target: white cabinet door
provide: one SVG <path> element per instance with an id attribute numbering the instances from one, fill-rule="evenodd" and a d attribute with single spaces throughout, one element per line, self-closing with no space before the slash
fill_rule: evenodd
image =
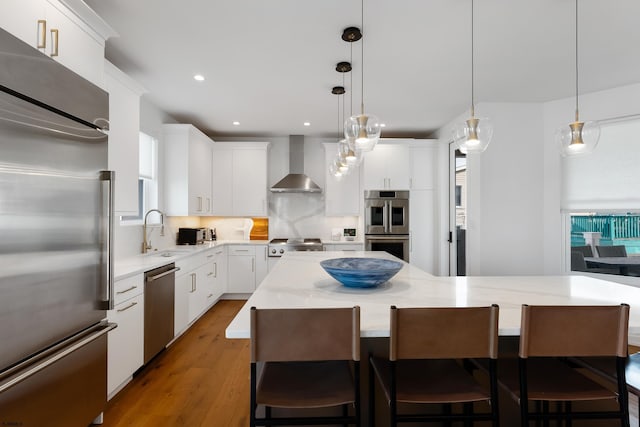
<path id="1" fill-rule="evenodd" d="M 193 282 L 195 273 L 190 272 L 190 273 L 178 275 L 175 279 L 174 312 L 174 336 L 180 335 L 187 327 L 189 323 L 189 295 L 193 288 Z"/>
<path id="2" fill-rule="evenodd" d="M 190 133 L 189 140 L 189 166 L 188 170 L 189 202 L 189 213 L 197 215 L 211 215 L 211 199 L 212 167 L 211 163 L 212 157 L 212 144 L 210 139 L 203 134 L 193 128 Z"/>
<path id="3" fill-rule="evenodd" d="M 255 283 L 257 288 L 268 273 L 269 269 L 268 245 L 256 245 L 255 250 Z"/>
<path id="4" fill-rule="evenodd" d="M 213 274 L 213 262 L 208 262 L 205 264 L 200 266 L 192 273 L 193 277 L 192 287 L 189 292 L 188 297 L 188 322 L 190 323 L 200 316 L 207 306 L 207 301 L 211 286 L 210 284 Z"/>
<path id="5" fill-rule="evenodd" d="M 410 149 L 411 190 L 431 190 L 435 188 L 436 166 L 437 147 L 433 141 L 421 141 L 419 145 L 411 146 Z"/>
<path id="6" fill-rule="evenodd" d="M 49 29 L 45 22 L 45 0 L 3 0 L 0 4 L 0 27 L 7 31 L 28 44 L 36 48 L 40 45 L 46 45 L 49 38 Z M 44 52 L 45 48 L 38 49 Z M 44 22 L 38 23 L 39 20 Z"/>
<path id="7" fill-rule="evenodd" d="M 233 156 L 233 209 L 234 215 L 251 216 L 267 216 L 267 153 L 266 149 L 235 149 Z"/>
<path id="8" fill-rule="evenodd" d="M 411 220 L 410 227 L 410 263 L 429 273 L 434 274 L 436 270 L 436 249 L 439 243 L 436 239 L 435 202 L 434 190 L 411 190 L 410 203 L 410 216 Z"/>
<path id="9" fill-rule="evenodd" d="M 255 290 L 255 255 L 229 255 L 228 260 L 228 293 L 253 293 Z"/>
<path id="10" fill-rule="evenodd" d="M 213 182 L 212 186 L 213 202 L 213 214 L 220 216 L 268 216 L 267 199 L 267 154 L 268 142 L 247 142 L 237 143 L 219 142 L 213 146 Z"/>
<path id="11" fill-rule="evenodd" d="M 365 153 L 363 163 L 363 181 L 365 190 L 385 189 L 400 190 L 408 190 L 410 186 L 410 154 L 408 145 L 404 142 L 396 142 L 392 143 L 378 143 L 372 152 Z"/>
<path id="12" fill-rule="evenodd" d="M 214 271 L 212 286 L 212 291 L 216 300 L 227 291 L 228 284 L 227 271 L 228 258 L 226 247 L 222 246 L 223 247 L 218 247 L 213 250 L 213 273 Z"/>
<path id="13" fill-rule="evenodd" d="M 136 215 L 138 211 L 139 146 L 140 96 L 143 91 L 141 87 L 109 62 L 105 61 L 105 87 L 109 94 L 109 126 L 108 169 L 116 172 L 115 189 L 115 214 L 120 215 Z"/>
<path id="14" fill-rule="evenodd" d="M 212 171 L 212 194 L 213 214 L 219 216 L 233 216 L 233 190 L 232 186 L 233 178 L 233 150 L 229 149 L 218 149 L 214 146 L 213 152 Z"/>
<path id="15" fill-rule="evenodd" d="M 360 181 L 360 174 L 359 167 L 351 171 L 348 175 L 337 178 L 329 172 L 329 166 L 335 159 L 337 151 L 337 144 L 331 143 L 325 143 L 325 189 L 324 193 L 325 199 L 325 216 L 358 216 L 360 213 L 360 195 L 359 191 Z"/>
<path id="16" fill-rule="evenodd" d="M 112 310 L 108 311 L 107 317 L 110 322 L 118 323 L 118 327 L 108 333 L 108 356 L 107 394 L 109 398 L 124 383 L 129 379 L 132 375 L 143 363 L 144 321 L 144 295 L 140 294 L 119 304 Z"/>
<path id="17" fill-rule="evenodd" d="M 182 124 L 164 124 L 163 129 L 163 146 L 165 157 L 165 212 L 171 216 L 202 216 L 211 215 L 211 185 L 212 149 L 213 141 L 192 125 Z"/>

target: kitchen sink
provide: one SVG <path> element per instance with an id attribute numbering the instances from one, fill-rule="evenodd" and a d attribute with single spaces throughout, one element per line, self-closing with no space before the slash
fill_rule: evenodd
<path id="1" fill-rule="evenodd" d="M 183 249 L 179 248 L 177 249 L 170 249 L 166 250 L 156 251 L 149 253 L 150 256 L 169 257 L 173 257 L 181 255 L 186 253 L 190 253 L 194 251 L 191 249 Z"/>

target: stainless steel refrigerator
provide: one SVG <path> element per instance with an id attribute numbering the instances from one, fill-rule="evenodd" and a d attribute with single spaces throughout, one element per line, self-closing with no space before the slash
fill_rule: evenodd
<path id="1" fill-rule="evenodd" d="M 0 425 L 28 427 L 86 426 L 102 412 L 106 403 L 107 333 L 114 326 L 106 323 L 106 311 L 112 303 L 112 268 L 113 174 L 107 170 L 108 94 L 43 54 L 0 29 Z"/>

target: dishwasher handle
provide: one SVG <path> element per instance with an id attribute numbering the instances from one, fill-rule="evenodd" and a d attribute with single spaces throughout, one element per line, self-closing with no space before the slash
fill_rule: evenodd
<path id="1" fill-rule="evenodd" d="M 174 273 L 182 269 L 179 267 L 174 267 L 174 268 L 153 276 L 147 276 L 146 279 L 147 282 L 151 282 L 166 276 Z"/>

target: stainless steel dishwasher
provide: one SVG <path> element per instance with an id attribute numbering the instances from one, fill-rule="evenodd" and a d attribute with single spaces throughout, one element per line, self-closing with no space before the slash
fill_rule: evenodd
<path id="1" fill-rule="evenodd" d="M 144 309 L 144 362 L 145 364 L 163 349 L 173 339 L 174 333 L 174 312 L 175 274 L 180 268 L 171 263 L 159 268 L 145 272 Z"/>

